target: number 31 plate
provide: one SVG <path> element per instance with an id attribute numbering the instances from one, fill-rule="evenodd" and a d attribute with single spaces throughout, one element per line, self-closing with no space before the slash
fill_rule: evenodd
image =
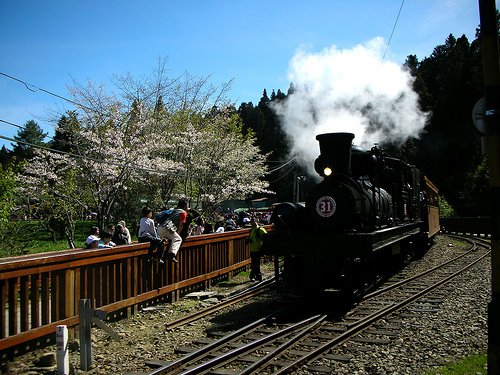
<path id="1" fill-rule="evenodd" d="M 336 209 L 336 203 L 334 199 L 332 197 L 328 196 L 324 196 L 317 200 L 316 206 L 316 210 L 318 214 L 322 217 L 329 217 L 331 216 L 335 213 Z"/>

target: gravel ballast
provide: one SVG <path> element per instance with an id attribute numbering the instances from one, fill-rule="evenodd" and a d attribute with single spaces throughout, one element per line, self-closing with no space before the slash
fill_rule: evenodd
<path id="1" fill-rule="evenodd" d="M 466 356 L 487 353 L 487 307 L 491 293 L 491 259 L 487 257 L 444 287 L 443 301 L 430 312 L 424 312 L 400 322 L 400 336 L 390 343 L 361 354 L 357 353 L 350 362 L 335 364 L 335 372 L 341 374 L 418 374 L 446 363 L 459 360 Z M 80 370 L 80 355 L 76 339 L 70 353 L 71 374 L 123 374 L 129 371 L 148 372 L 153 371 L 145 364 L 148 359 L 174 360 L 179 357 L 174 352 L 175 348 L 187 346 L 193 341 L 205 339 L 208 331 L 230 328 L 234 323 L 252 319 L 252 312 L 265 309 L 277 296 L 270 292 L 248 306 L 243 302 L 230 307 L 214 316 L 209 316 L 179 328 L 169 329 L 167 323 L 192 312 L 215 300 L 208 301 L 184 298 L 179 302 L 155 307 L 141 312 L 130 318 L 107 324 L 121 337 L 120 341 L 112 340 L 102 329 L 92 328 L 92 367 L 87 371 Z M 57 353 L 54 345 L 19 356 L 1 366 L 1 374 L 18 374 L 57 373 L 54 366 L 42 368 L 37 365 L 42 357 Z M 413 264 L 415 273 L 428 267 L 441 263 L 447 258 L 452 257 L 465 249 L 465 243 L 445 235 L 438 235 L 433 246 L 421 260 Z M 231 283 L 250 284 L 247 277 L 237 276 Z M 271 274 L 272 262 L 266 266 Z M 300 373 L 308 373 L 304 368 Z"/>

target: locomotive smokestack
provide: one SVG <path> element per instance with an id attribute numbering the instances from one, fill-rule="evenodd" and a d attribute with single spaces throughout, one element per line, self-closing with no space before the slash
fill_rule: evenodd
<path id="1" fill-rule="evenodd" d="M 328 133 L 317 135 L 316 138 L 319 141 L 320 155 L 315 162 L 315 171 L 322 176 L 327 176 L 331 173 L 338 173 L 348 175 L 350 174 L 351 164 L 351 147 L 354 134 L 350 133 Z M 327 171 L 328 167 L 331 171 Z"/>

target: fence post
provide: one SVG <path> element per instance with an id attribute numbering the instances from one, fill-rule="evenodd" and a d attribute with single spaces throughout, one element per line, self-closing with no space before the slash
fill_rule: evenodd
<path id="1" fill-rule="evenodd" d="M 234 257 L 234 250 L 235 240 L 233 239 L 229 241 L 228 246 L 228 261 L 227 263 L 230 267 L 234 265 L 235 264 Z M 234 271 L 230 271 L 227 276 L 227 280 L 229 281 L 233 279 Z"/>
<path id="2" fill-rule="evenodd" d="M 80 369 L 86 372 L 91 365 L 92 361 L 91 344 L 91 340 L 90 319 L 88 319 L 84 311 L 91 308 L 91 299 L 79 299 L 79 325 L 80 347 Z"/>

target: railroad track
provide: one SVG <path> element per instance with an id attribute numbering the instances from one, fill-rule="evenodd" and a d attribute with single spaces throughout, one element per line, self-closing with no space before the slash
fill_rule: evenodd
<path id="1" fill-rule="evenodd" d="M 356 353 L 364 350 L 373 345 L 387 344 L 398 336 L 399 324 L 410 316 L 418 317 L 419 312 L 435 309 L 447 292 L 440 289 L 467 269 L 490 254 L 488 244 L 461 238 L 461 240 L 470 242 L 470 248 L 458 256 L 422 273 L 410 275 L 411 269 L 406 271 L 407 275 L 397 279 L 392 279 L 376 291 L 367 295 L 351 310 L 346 314 L 340 311 L 309 317 L 293 322 L 282 319 L 284 311 L 278 311 L 229 334 L 221 333 L 221 338 L 208 342 L 199 342 L 200 347 L 178 348 L 178 352 L 185 355 L 174 362 L 151 361 L 150 366 L 159 367 L 148 375 L 171 374 L 277 374 L 296 373 L 303 369 L 309 373 L 334 371 L 337 362 L 346 362 L 351 360 Z"/>
<path id="2" fill-rule="evenodd" d="M 274 276 L 253 286 L 238 294 L 226 298 L 217 304 L 195 312 L 173 321 L 166 324 L 166 328 L 173 329 L 197 320 L 205 316 L 212 314 L 238 302 L 251 298 L 267 291 L 274 282 Z"/>

